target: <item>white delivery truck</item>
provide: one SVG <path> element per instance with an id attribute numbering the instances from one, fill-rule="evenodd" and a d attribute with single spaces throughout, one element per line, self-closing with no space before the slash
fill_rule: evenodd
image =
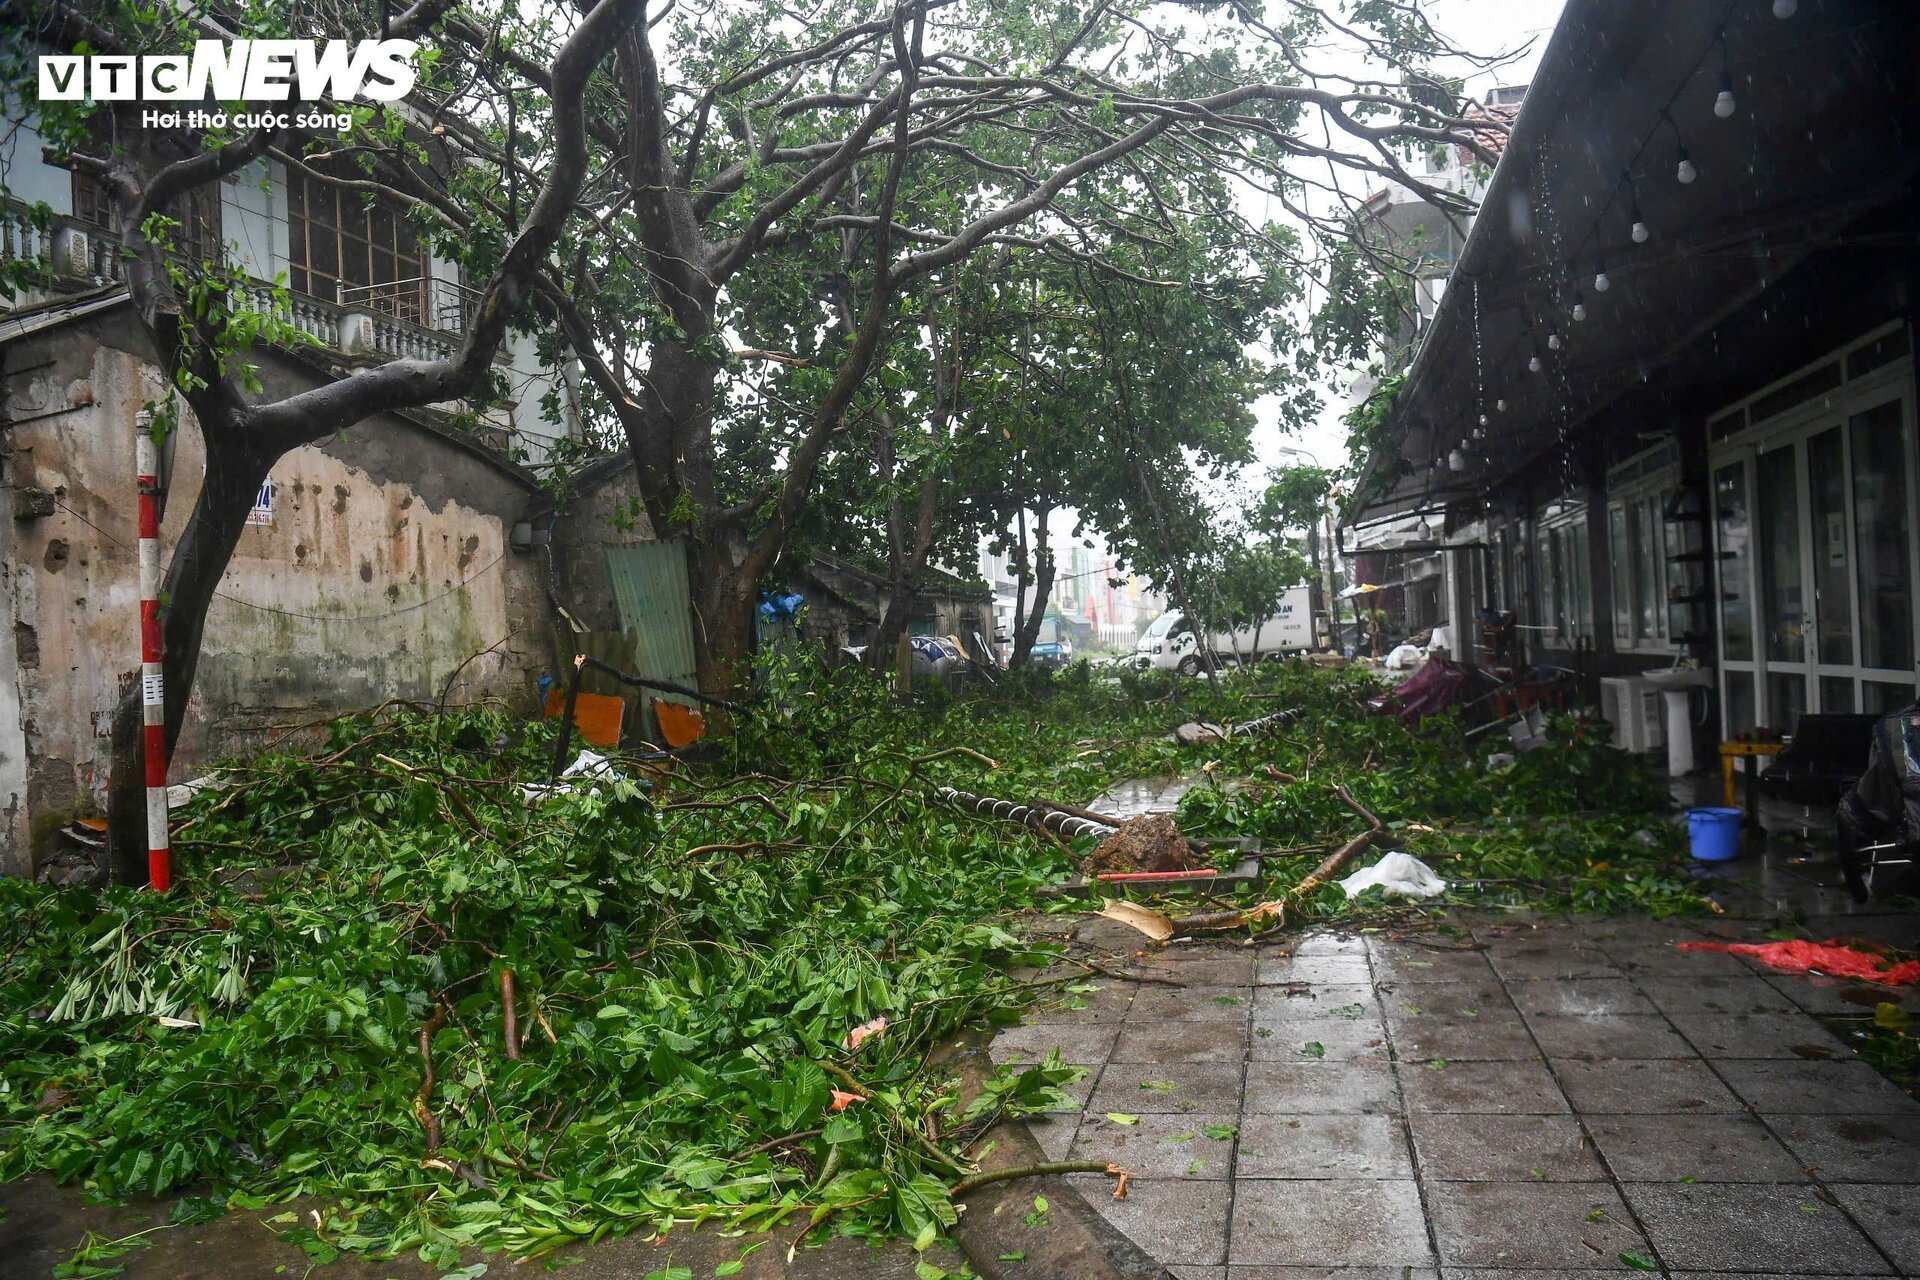
<path id="1" fill-rule="evenodd" d="M 1312 649 L 1314 637 L 1310 587 L 1302 586 L 1287 590 L 1272 616 L 1255 626 L 1211 633 L 1204 638 L 1205 647 L 1213 653 L 1216 663 L 1256 661 L 1268 657 Z M 1137 643 L 1133 663 L 1137 669 L 1169 669 L 1193 676 L 1204 668 L 1202 638 L 1184 613 L 1173 609 L 1155 619 Z"/>

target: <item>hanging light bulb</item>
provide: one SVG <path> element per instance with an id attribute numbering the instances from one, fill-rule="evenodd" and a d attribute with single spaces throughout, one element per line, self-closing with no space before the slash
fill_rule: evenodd
<path id="1" fill-rule="evenodd" d="M 1641 217 L 1636 206 L 1631 232 L 1631 238 L 1635 244 L 1644 244 L 1650 239 L 1650 231 L 1647 225 Z"/>
<path id="2" fill-rule="evenodd" d="M 1693 164 L 1685 147 L 1680 145 L 1677 150 L 1676 180 L 1682 184 L 1687 185 L 1693 183 L 1698 175 L 1697 169 Z"/>
<path id="3" fill-rule="evenodd" d="M 1732 117 L 1737 110 L 1737 103 L 1733 90 L 1733 83 L 1730 75 L 1723 74 L 1721 85 L 1713 106 L 1714 115 L 1722 120 Z"/>
<path id="4" fill-rule="evenodd" d="M 1562 341 L 1558 332 L 1554 332 L 1549 335 L 1547 343 L 1548 349 L 1556 351 L 1560 350 L 1562 346 Z"/>
<path id="5" fill-rule="evenodd" d="M 1571 312 L 1572 319 L 1577 322 L 1582 322 L 1587 319 L 1587 310 L 1582 293 L 1576 289 Z"/>
<path id="6" fill-rule="evenodd" d="M 1484 425 L 1479 426 L 1476 426 L 1470 434 L 1470 439 L 1476 441 L 1484 439 L 1486 435 L 1486 430 Z M 1485 420 L 1483 415 L 1482 422 L 1484 424 Z"/>
<path id="7" fill-rule="evenodd" d="M 1507 407 L 1507 401 L 1503 398 L 1497 398 L 1495 405 L 1496 411 L 1504 412 Z"/>
<path id="8" fill-rule="evenodd" d="M 1533 351 L 1528 362 L 1528 370 L 1535 373 L 1541 372 L 1544 364 L 1537 345 Z"/>
<path id="9" fill-rule="evenodd" d="M 1414 530 L 1416 537 L 1419 541 L 1431 541 L 1434 535 L 1431 526 L 1423 516 Z"/>
<path id="10" fill-rule="evenodd" d="M 1447 463 L 1450 470 L 1455 473 L 1464 472 L 1467 464 L 1464 452 L 1456 448 L 1449 453 Z"/>
<path id="11" fill-rule="evenodd" d="M 1593 282 L 1593 286 L 1598 294 L 1606 292 L 1611 288 L 1611 281 L 1603 261 L 1596 265 L 1596 272 Z"/>
<path id="12" fill-rule="evenodd" d="M 1483 412 L 1478 417 L 1478 425 L 1483 428 L 1489 425 L 1489 416 Z"/>
<path id="13" fill-rule="evenodd" d="M 1772 12 L 1775 17 L 1783 20 L 1791 18 L 1796 14 L 1798 7 L 1798 0 L 1773 0 Z"/>

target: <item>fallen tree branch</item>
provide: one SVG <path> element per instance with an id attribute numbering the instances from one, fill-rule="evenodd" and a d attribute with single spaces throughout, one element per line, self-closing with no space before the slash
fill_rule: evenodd
<path id="1" fill-rule="evenodd" d="M 1039 1162 L 977 1173 L 961 1179 L 949 1189 L 950 1196 L 957 1198 L 987 1185 L 1025 1177 L 1077 1173 L 1104 1173 L 1120 1178 L 1130 1177 L 1129 1173 L 1110 1161 L 1096 1160 L 1067 1160 Z"/>
<path id="2" fill-rule="evenodd" d="M 521 1058 L 517 1011 L 515 1000 L 515 982 L 512 970 L 503 968 L 500 977 L 500 987 L 503 1022 L 503 1038 L 506 1058 L 517 1062 Z"/>
<path id="3" fill-rule="evenodd" d="M 422 1026 L 418 1035 L 418 1049 L 423 1065 L 422 1081 L 415 1095 L 412 1109 L 426 1136 L 426 1154 L 430 1158 L 437 1152 L 442 1136 L 441 1122 L 432 1109 L 431 1102 L 435 1081 L 431 1044 L 434 1035 L 445 1023 L 447 1016 L 446 1005 L 436 1002 L 435 1010 Z"/>

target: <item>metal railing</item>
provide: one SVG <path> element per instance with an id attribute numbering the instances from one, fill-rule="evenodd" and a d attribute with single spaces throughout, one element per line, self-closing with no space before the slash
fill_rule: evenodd
<path id="1" fill-rule="evenodd" d="M 337 302 L 290 292 L 277 302 L 273 285 L 252 279 L 240 291 L 247 307 L 274 315 L 330 350 L 362 359 L 443 358 L 454 353 L 476 310 L 479 293 L 450 281 L 425 278 L 343 290 Z M 124 282 L 125 272 L 117 238 L 102 229 L 61 214 L 39 222 L 25 205 L 0 200 L 0 261 L 28 264 L 34 282 L 15 305 L 38 303 L 75 290 Z"/>

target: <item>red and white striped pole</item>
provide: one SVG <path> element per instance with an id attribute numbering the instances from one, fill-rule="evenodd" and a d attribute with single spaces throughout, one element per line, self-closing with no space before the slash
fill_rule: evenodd
<path id="1" fill-rule="evenodd" d="M 139 530 L 138 553 L 141 630 L 141 679 L 149 886 L 160 893 L 170 889 L 171 874 L 168 814 L 162 631 L 157 608 L 161 582 L 158 505 L 159 493 L 159 450 L 152 431 L 152 414 L 143 410 L 136 420 Z"/>

